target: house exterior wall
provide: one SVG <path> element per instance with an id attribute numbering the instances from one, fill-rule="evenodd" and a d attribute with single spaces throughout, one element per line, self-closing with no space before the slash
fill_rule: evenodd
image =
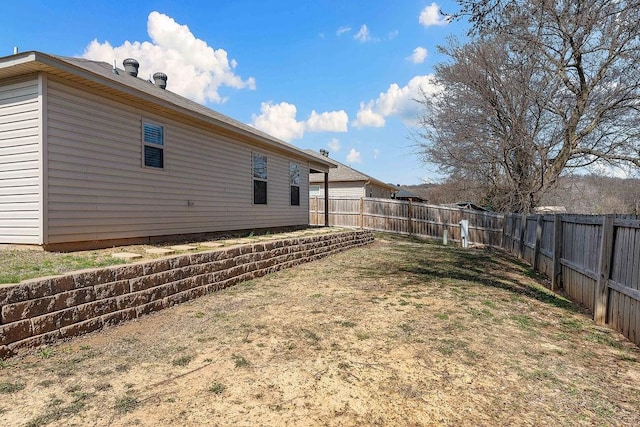
<path id="1" fill-rule="evenodd" d="M 273 227 L 308 225 L 308 198 L 301 196 L 308 193 L 309 164 L 303 159 L 298 159 L 266 149 L 258 149 L 239 139 L 214 133 L 206 124 L 196 125 L 183 123 L 179 117 L 165 115 L 104 97 L 68 82 L 50 76 L 47 83 L 48 225 L 48 244 L 237 230 Z M 164 126 L 164 170 L 142 167 L 141 121 L 146 121 Z M 253 205 L 252 155 L 254 151 L 268 156 L 268 205 Z M 299 164 L 300 171 L 300 206 L 290 206 L 289 161 Z"/>
<path id="2" fill-rule="evenodd" d="M 356 198 L 358 199 L 363 197 L 382 198 L 391 198 L 391 192 L 390 190 L 371 183 L 367 184 L 362 181 L 354 181 L 350 182 L 329 182 L 329 198 Z M 324 183 L 319 183 L 315 182 L 310 185 L 313 187 L 319 187 L 316 192 L 310 192 L 310 197 L 324 197 Z"/>
<path id="3" fill-rule="evenodd" d="M 368 183 L 365 188 L 366 197 L 379 198 L 391 198 L 391 190 L 384 188 L 374 184 Z"/>
<path id="4" fill-rule="evenodd" d="M 3 81 L 0 85 L 0 243 L 35 244 L 41 243 L 41 222 L 42 214 L 40 210 L 42 193 L 40 177 L 41 153 L 40 147 L 41 137 L 41 103 L 39 95 L 41 87 L 36 74 L 22 78 Z"/>
<path id="5" fill-rule="evenodd" d="M 365 182 L 329 182 L 329 198 L 354 198 L 358 199 L 366 196 L 364 191 L 365 187 Z M 312 186 L 319 186 L 317 196 L 324 199 L 324 182 L 319 183 L 313 183 Z M 313 198 L 316 194 L 310 194 Z"/>

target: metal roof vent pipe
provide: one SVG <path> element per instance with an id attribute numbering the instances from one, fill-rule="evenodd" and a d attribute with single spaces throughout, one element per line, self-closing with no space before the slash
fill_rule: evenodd
<path id="1" fill-rule="evenodd" d="M 161 72 L 157 72 L 153 74 L 154 84 L 160 88 L 165 89 L 167 85 L 167 79 L 168 79 L 167 75 Z"/>
<path id="2" fill-rule="evenodd" d="M 123 61 L 123 65 L 126 73 L 134 77 L 137 77 L 138 73 L 139 65 L 138 61 L 132 58 L 128 58 Z"/>

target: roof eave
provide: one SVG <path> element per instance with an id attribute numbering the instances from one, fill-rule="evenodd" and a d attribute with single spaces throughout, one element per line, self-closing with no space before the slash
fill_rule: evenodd
<path id="1" fill-rule="evenodd" d="M 154 104 L 167 106 L 171 109 L 189 117 L 215 126 L 253 141 L 259 144 L 294 155 L 316 165 L 324 170 L 336 166 L 333 161 L 321 159 L 311 155 L 302 150 L 282 142 L 253 133 L 216 119 L 156 97 L 152 95 L 117 81 L 108 79 L 77 66 L 70 64 L 52 56 L 38 51 L 31 51 L 0 58 L 0 69 L 7 69 L 18 66 L 20 72 L 15 73 L 15 77 L 26 73 L 22 70 L 27 68 L 34 72 L 47 71 L 47 66 L 100 84 L 112 89 L 123 92 Z M 28 67 L 31 62 L 34 67 Z"/>

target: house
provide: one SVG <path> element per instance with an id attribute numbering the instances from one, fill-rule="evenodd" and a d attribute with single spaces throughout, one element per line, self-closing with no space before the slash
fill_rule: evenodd
<path id="1" fill-rule="evenodd" d="M 567 210 L 565 206 L 541 206 L 534 208 L 534 213 L 537 214 L 556 214 L 567 213 Z"/>
<path id="2" fill-rule="evenodd" d="M 315 156 L 167 90 L 167 74 L 155 73 L 153 82 L 137 77 L 138 62 L 129 58 L 124 61 L 124 70 L 105 63 L 32 51 L 0 58 L 0 243 L 38 245 L 51 250 L 103 247 L 181 236 L 228 231 L 304 227 L 308 225 L 309 172 L 325 175 L 334 164 L 330 159 Z"/>
<path id="3" fill-rule="evenodd" d="M 390 198 L 397 190 L 396 186 L 385 183 L 334 160 L 337 165 L 337 167 L 330 170 L 328 174 L 328 193 L 330 198 L 344 198 L 357 199 L 365 197 L 380 198 Z M 309 178 L 310 184 L 310 197 L 319 197 L 323 198 L 325 193 L 324 178 L 322 174 L 312 173 Z M 321 150 L 322 157 L 327 158 L 329 153 L 325 150 Z"/>
<path id="4" fill-rule="evenodd" d="M 475 204 L 469 201 L 463 201 L 459 202 L 450 204 L 444 204 L 440 206 L 451 207 L 467 210 L 472 210 L 480 212 L 490 212 L 490 209 L 485 208 Z"/>
<path id="5" fill-rule="evenodd" d="M 424 199 L 417 195 L 403 188 L 402 189 L 399 185 L 396 187 L 396 191 L 392 197 L 397 200 L 409 201 L 416 202 L 426 202 L 425 199 Z"/>

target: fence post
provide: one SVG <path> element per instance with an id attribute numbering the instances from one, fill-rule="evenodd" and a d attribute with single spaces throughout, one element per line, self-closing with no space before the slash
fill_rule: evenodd
<path id="1" fill-rule="evenodd" d="M 359 220 L 360 228 L 364 228 L 364 198 L 361 197 L 360 199 L 359 206 Z"/>
<path id="2" fill-rule="evenodd" d="M 413 214 L 412 203 L 410 199 L 408 201 L 408 212 L 407 216 L 408 222 L 408 231 L 409 235 L 412 235 L 413 233 L 413 229 L 412 218 Z"/>
<path id="3" fill-rule="evenodd" d="M 522 259 L 524 256 L 525 239 L 527 226 L 527 214 L 522 214 L 521 217 L 522 217 L 521 222 L 520 237 L 519 250 L 518 257 Z"/>
<path id="4" fill-rule="evenodd" d="M 324 226 L 327 227 L 330 225 L 329 222 L 329 189 L 328 172 L 325 172 L 324 175 Z"/>
<path id="5" fill-rule="evenodd" d="M 536 238 L 535 242 L 534 251 L 533 266 L 534 270 L 538 270 L 538 266 L 540 250 L 542 234 L 543 218 L 542 214 L 537 215 L 536 228 Z"/>
<path id="6" fill-rule="evenodd" d="M 507 222 L 508 214 L 503 214 L 502 233 L 501 246 L 504 250 L 506 247 L 506 233 L 507 225 L 506 227 Z"/>
<path id="7" fill-rule="evenodd" d="M 516 229 L 517 218 L 517 214 L 512 214 L 511 224 L 510 247 L 509 254 L 510 252 L 513 256 L 517 255 L 517 249 L 515 245 L 515 241 L 516 237 L 515 233 Z"/>
<path id="8" fill-rule="evenodd" d="M 563 228 L 562 215 L 556 214 L 554 217 L 554 239 L 553 262 L 552 275 L 551 290 L 554 291 L 558 290 L 562 284 L 562 273 L 561 266 L 562 250 Z"/>
<path id="9" fill-rule="evenodd" d="M 313 225 L 320 225 L 319 218 L 319 209 L 318 196 L 315 196 L 315 224 Z"/>
<path id="10" fill-rule="evenodd" d="M 613 249 L 614 237 L 614 215 L 605 215 L 603 221 L 600 258 L 599 263 L 599 269 L 598 280 L 596 284 L 595 295 L 595 299 L 594 320 L 597 325 L 606 325 L 609 293 L 608 282 L 611 269 L 611 261 Z"/>
<path id="11" fill-rule="evenodd" d="M 508 243 L 507 243 L 510 237 L 510 233 L 508 224 L 511 224 L 511 214 L 508 213 L 504 215 L 503 220 L 503 237 L 502 241 L 503 245 L 502 244 L 503 249 L 507 250 L 508 252 Z"/>

